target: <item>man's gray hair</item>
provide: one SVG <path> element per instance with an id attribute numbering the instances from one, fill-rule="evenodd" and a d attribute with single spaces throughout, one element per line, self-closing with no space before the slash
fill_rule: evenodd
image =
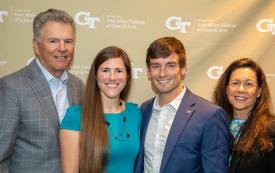
<path id="1" fill-rule="evenodd" d="M 47 9 L 49 10 L 40 13 L 34 18 L 33 25 L 33 36 L 36 41 L 40 40 L 42 35 L 42 29 L 45 24 L 49 21 L 59 22 L 62 23 L 69 24 L 72 26 L 74 33 L 76 33 L 75 24 L 73 18 L 66 12 L 61 10 L 53 9 Z"/>

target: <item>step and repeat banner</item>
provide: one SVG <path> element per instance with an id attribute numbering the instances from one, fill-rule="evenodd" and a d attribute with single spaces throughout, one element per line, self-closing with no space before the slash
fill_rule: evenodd
<path id="1" fill-rule="evenodd" d="M 129 100 L 140 103 L 154 96 L 146 72 L 145 57 L 147 48 L 152 41 L 162 36 L 174 36 L 181 40 L 185 46 L 187 54 L 187 74 L 183 83 L 195 93 L 211 101 L 211 96 L 218 79 L 225 69 L 233 60 L 245 57 L 252 58 L 261 65 L 267 77 L 273 99 L 275 103 L 275 0 L 197 0 L 193 1 L 187 0 L 171 0 L 167 1 L 147 0 L 117 0 L 113 1 L 105 0 L 49 0 L 45 1 L 29 0 L 0 0 L 0 78 L 25 66 L 34 56 L 32 48 L 32 21 L 36 14 L 49 8 L 55 8 L 67 11 L 75 20 L 77 27 L 77 37 L 75 59 L 70 71 L 85 81 L 92 61 L 98 51 L 108 46 L 115 45 L 124 49 L 130 56 L 133 68 L 133 85 Z"/>

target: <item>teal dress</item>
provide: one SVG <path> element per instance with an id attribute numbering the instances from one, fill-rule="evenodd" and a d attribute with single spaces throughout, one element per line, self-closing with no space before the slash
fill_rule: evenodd
<path id="1" fill-rule="evenodd" d="M 107 173 L 132 173 L 134 170 L 134 166 L 135 160 L 139 150 L 140 144 L 139 135 L 139 131 L 141 120 L 141 113 L 137 105 L 137 104 L 126 102 L 125 110 L 121 113 L 108 114 L 104 114 L 105 119 L 109 134 L 109 158 L 107 168 Z M 61 123 L 60 128 L 65 129 L 79 131 L 81 126 L 81 107 L 78 105 L 69 107 L 63 120 Z"/>

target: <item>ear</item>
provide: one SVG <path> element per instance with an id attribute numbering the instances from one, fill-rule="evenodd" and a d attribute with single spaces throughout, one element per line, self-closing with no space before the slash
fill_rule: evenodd
<path id="1" fill-rule="evenodd" d="M 182 68 L 181 69 L 181 73 L 184 77 L 186 73 L 186 68 L 184 67 Z"/>
<path id="2" fill-rule="evenodd" d="M 186 73 L 186 67 L 183 67 L 179 70 L 181 70 L 182 81 L 185 77 Z"/>
<path id="3" fill-rule="evenodd" d="M 150 70 L 147 66 L 147 76 L 150 81 L 151 79 L 151 75 Z"/>
<path id="4" fill-rule="evenodd" d="M 34 40 L 33 38 L 32 43 L 34 52 L 37 57 L 40 55 L 39 50 L 38 46 L 39 48 L 38 43 L 35 39 Z"/>

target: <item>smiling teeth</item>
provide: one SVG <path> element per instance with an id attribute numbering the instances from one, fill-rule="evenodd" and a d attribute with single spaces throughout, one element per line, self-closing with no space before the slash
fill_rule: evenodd
<path id="1" fill-rule="evenodd" d="M 238 96 L 234 97 L 239 100 L 245 100 L 247 98 L 239 96 Z"/>
<path id="2" fill-rule="evenodd" d="M 65 56 L 56 56 L 56 58 L 61 59 L 65 59 L 67 57 Z"/>
<path id="3" fill-rule="evenodd" d="M 159 83 L 166 83 L 170 80 L 158 80 Z"/>
<path id="4" fill-rule="evenodd" d="M 107 86 L 112 87 L 116 87 L 118 85 L 116 84 L 106 84 Z"/>

